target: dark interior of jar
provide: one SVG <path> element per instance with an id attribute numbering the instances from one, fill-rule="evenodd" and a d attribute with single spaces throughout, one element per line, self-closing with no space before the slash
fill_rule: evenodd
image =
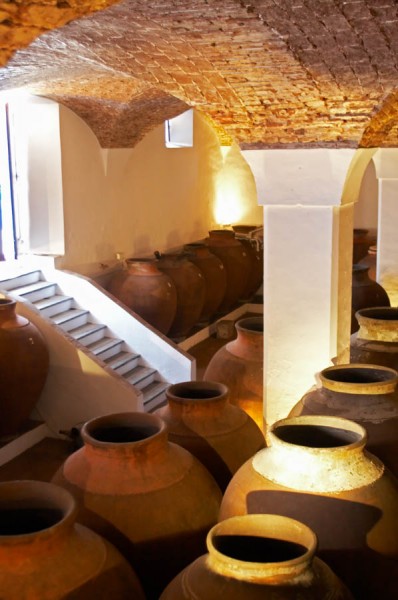
<path id="1" fill-rule="evenodd" d="M 158 427 L 147 425 L 106 425 L 102 426 L 99 426 L 90 431 L 90 436 L 98 441 L 113 443 L 126 443 L 140 441 L 152 436 L 159 431 Z"/>
<path id="2" fill-rule="evenodd" d="M 176 396 L 185 399 L 207 399 L 216 398 L 220 396 L 220 394 L 217 390 L 205 389 L 184 388 L 180 388 L 175 391 Z"/>
<path id="3" fill-rule="evenodd" d="M 265 537 L 260 537 L 248 535 L 216 535 L 213 540 L 213 545 L 220 553 L 233 559 L 248 562 L 266 563 L 281 562 L 295 559 L 303 555 L 307 550 L 304 546 L 290 541 Z"/>
<path id="4" fill-rule="evenodd" d="M 239 325 L 244 329 L 250 331 L 263 333 L 263 322 L 260 320 L 253 321 L 249 320 L 245 321 L 242 321 Z"/>
<path id="5" fill-rule="evenodd" d="M 388 307 L 384 309 L 382 308 L 362 309 L 358 311 L 360 316 L 362 316 L 366 318 L 383 320 L 386 321 L 393 321 L 398 320 L 398 309 L 394 308 L 388 308 Z"/>
<path id="6" fill-rule="evenodd" d="M 378 369 L 373 369 L 358 367 L 353 368 L 335 369 L 322 374 L 327 380 L 348 383 L 373 383 L 390 381 L 395 378 L 394 374 L 389 371 Z"/>
<path id="7" fill-rule="evenodd" d="M 360 434 L 355 432 L 336 427 L 317 425 L 284 425 L 278 426 L 273 433 L 281 440 L 291 444 L 314 448 L 330 448 L 341 447 L 356 442 L 360 439 Z"/>
<path id="8" fill-rule="evenodd" d="M 0 536 L 24 535 L 41 531 L 47 529 L 62 520 L 63 514 L 61 510 L 53 508 L 43 508 L 36 507 L 32 508 L 24 508 L 8 509 L 4 508 L 0 510 Z"/>

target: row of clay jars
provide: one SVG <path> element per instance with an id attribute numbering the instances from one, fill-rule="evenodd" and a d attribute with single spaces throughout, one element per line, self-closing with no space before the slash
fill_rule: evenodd
<path id="1" fill-rule="evenodd" d="M 289 417 L 275 423 L 268 429 L 267 440 L 268 446 L 246 462 L 233 477 L 223 496 L 219 520 L 247 514 L 276 514 L 296 519 L 311 528 L 318 537 L 319 546 L 318 554 L 344 582 L 356 598 L 371 600 L 395 600 L 398 583 L 398 480 L 377 457 L 365 450 L 367 435 L 365 429 L 353 421 L 337 417 L 313 416 Z"/>
<path id="2" fill-rule="evenodd" d="M 369 266 L 361 264 L 354 264 L 352 274 L 352 293 L 351 316 L 351 334 L 355 332 L 359 329 L 359 325 L 355 315 L 357 311 L 363 308 L 390 306 L 390 302 L 388 294 L 380 284 L 369 277 Z"/>
<path id="3" fill-rule="evenodd" d="M 111 544 L 88 528 L 76 522 L 77 513 L 75 501 L 70 493 L 56 485 L 37 481 L 17 481 L 0 484 L 0 595 L 3 600 L 48 600 L 101 598 L 123 600 L 144 600 L 145 596 L 136 575 L 127 562 Z M 294 520 L 272 515 L 256 515 L 229 519 L 213 527 L 207 535 L 208 556 L 201 556 L 172 582 L 160 598 L 215 600 L 227 594 L 232 599 L 274 599 L 275 595 L 286 600 L 297 598 L 298 593 L 303 600 L 322 600 L 331 594 L 338 600 L 351 600 L 351 596 L 325 564 L 315 556 L 317 539 L 315 535 L 308 527 Z M 152 577 L 158 577 L 155 569 Z"/>
<path id="4" fill-rule="evenodd" d="M 76 600 L 98 599 L 145 600 L 141 584 L 132 568 L 114 546 L 93 531 L 77 522 L 77 505 L 72 495 L 60 487 L 46 482 L 32 481 L 8 481 L 0 484 L 0 597 L 4 600 L 60 600 L 66 598 Z"/>

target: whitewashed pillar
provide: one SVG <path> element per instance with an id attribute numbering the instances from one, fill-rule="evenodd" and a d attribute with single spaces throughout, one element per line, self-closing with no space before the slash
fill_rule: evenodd
<path id="1" fill-rule="evenodd" d="M 362 174 L 371 157 L 365 157 L 357 170 L 359 175 L 350 177 L 350 186 L 345 185 L 348 173 L 352 174 L 354 165 L 358 160 L 355 149 L 296 149 L 292 150 L 262 150 L 244 151 L 243 155 L 251 167 L 256 182 L 259 203 L 264 205 L 264 414 L 268 424 L 286 416 L 292 407 L 315 382 L 314 375 L 331 363 L 331 359 L 338 357 L 339 362 L 348 361 L 351 305 L 353 202 L 357 200 Z"/>
<path id="2" fill-rule="evenodd" d="M 392 305 L 398 306 L 398 149 L 379 149 L 373 158 L 378 180 L 378 228 L 377 251 L 377 279 L 387 291 Z"/>

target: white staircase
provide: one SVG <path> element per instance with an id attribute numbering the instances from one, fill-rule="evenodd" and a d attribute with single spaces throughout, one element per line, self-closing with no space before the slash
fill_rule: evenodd
<path id="1" fill-rule="evenodd" d="M 35 270 L 7 279 L 0 280 L 0 291 L 16 299 L 23 299 L 38 310 L 41 316 L 48 319 L 66 335 L 78 342 L 80 347 L 84 347 L 89 354 L 105 368 L 110 369 L 142 393 L 143 409 L 148 412 L 153 410 L 165 402 L 165 391 L 169 384 L 140 354 L 136 352 L 122 339 L 113 334 L 108 325 L 98 322 L 88 308 L 82 306 L 70 295 L 64 294 L 58 283 L 46 280 L 42 270 Z"/>

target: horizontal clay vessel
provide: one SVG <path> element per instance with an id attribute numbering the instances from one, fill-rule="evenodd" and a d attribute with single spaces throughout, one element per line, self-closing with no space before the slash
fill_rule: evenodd
<path id="1" fill-rule="evenodd" d="M 142 588 L 131 566 L 112 545 L 91 530 L 76 522 L 77 510 L 75 501 L 70 493 L 52 484 L 35 481 L 11 481 L 0 484 L 0 597 L 4 600 L 86 600 L 90 598 L 128 600 L 145 600 Z"/>
<path id="2" fill-rule="evenodd" d="M 306 393 L 291 411 L 289 416 L 312 415 L 329 415 L 338 416 L 353 420 L 365 428 L 368 436 L 367 449 L 381 459 L 388 468 L 398 477 L 398 396 L 396 390 L 398 379 L 398 374 L 395 370 L 375 365 L 357 364 L 346 364 L 326 368 L 320 372 L 319 377 L 322 387 L 315 388 Z"/>
<path id="3" fill-rule="evenodd" d="M 264 430 L 263 417 L 263 317 L 247 317 L 237 321 L 235 325 L 238 337 L 225 345 L 216 352 L 210 361 L 205 371 L 203 379 L 207 381 L 217 381 L 223 383 L 229 388 L 230 402 L 246 411 L 262 430 Z"/>
<path id="4" fill-rule="evenodd" d="M 211 529 L 207 538 L 208 553 L 199 558 L 174 579 L 161 596 L 161 600 L 218 600 L 223 597 L 232 600 L 353 600 L 348 590 L 325 563 L 315 556 L 317 541 L 315 534 L 305 525 L 295 520 L 276 515 L 246 515 L 239 517 L 233 517 L 218 524 Z"/>
<path id="5" fill-rule="evenodd" d="M 365 449 L 366 433 L 364 428 L 352 421 L 338 417 L 302 416 L 279 420 L 269 428 L 267 440 L 269 447 L 261 450 L 241 467 L 233 477 L 224 495 L 220 511 L 220 520 L 239 515 L 272 513 L 296 519 L 306 524 L 316 533 L 319 541 L 318 554 L 346 584 L 356 598 L 371 600 L 395 600 L 398 583 L 398 481 L 380 460 Z"/>
<path id="6" fill-rule="evenodd" d="M 79 503 L 79 520 L 105 537 L 118 548 L 135 568 L 148 598 L 156 599 L 169 581 L 183 568 L 203 552 L 207 532 L 216 521 L 221 499 L 221 491 L 212 477 L 202 464 L 186 450 L 168 441 L 166 425 L 158 416 L 132 412 L 99 417 L 88 422 L 82 428 L 83 447 L 69 457 L 55 476 L 54 480 L 72 491 Z"/>
<path id="7" fill-rule="evenodd" d="M 177 306 L 174 319 L 167 335 L 176 342 L 182 341 L 189 333 L 200 318 L 205 300 L 206 288 L 205 280 L 200 269 L 188 259 L 187 253 L 163 254 L 156 252 L 158 259 L 157 265 L 160 270 L 171 278 L 175 286 L 177 294 Z"/>
<path id="8" fill-rule="evenodd" d="M 361 309 L 356 313 L 356 317 L 359 324 L 359 330 L 352 335 L 350 343 L 350 362 L 359 363 L 375 364 L 392 368 L 398 371 L 398 308 L 390 307 L 376 307 Z"/>
<path id="9" fill-rule="evenodd" d="M 199 318 L 199 324 L 204 325 L 208 323 L 215 314 L 224 298 L 226 292 L 227 280 L 226 271 L 222 262 L 216 255 L 212 253 L 204 242 L 198 242 L 184 245 L 184 249 L 188 254 L 189 260 L 199 268 L 204 278 L 206 286 L 205 298 L 201 314 Z"/>
<path id="10" fill-rule="evenodd" d="M 374 280 L 369 277 L 369 267 L 365 265 L 354 264 L 352 274 L 352 297 L 351 320 L 351 334 L 359 329 L 359 325 L 355 315 L 358 310 L 363 308 L 378 307 L 384 306 L 389 307 L 390 303 L 389 296 L 382 286 Z"/>
<path id="11" fill-rule="evenodd" d="M 265 446 L 265 441 L 263 433 L 245 411 L 229 403 L 228 398 L 229 394 L 226 386 L 220 383 L 203 381 L 189 381 L 171 385 L 166 392 L 168 405 L 157 410 L 156 414 L 164 420 L 168 428 L 169 440 L 182 446 L 188 450 L 206 466 L 224 492 L 232 476 L 242 464 L 259 450 Z"/>
<path id="12" fill-rule="evenodd" d="M 0 298 L 0 437 L 12 436 L 18 434 L 27 421 L 43 390 L 49 370 L 49 352 L 43 336 L 37 327 L 26 318 L 16 313 L 16 301 L 9 298 Z"/>
<path id="13" fill-rule="evenodd" d="M 129 308 L 140 316 L 151 325 L 164 334 L 168 333 L 175 317 L 177 306 L 177 292 L 173 281 L 169 276 L 158 269 L 156 258 L 128 258 L 126 262 L 126 268 L 116 273 L 111 280 L 108 286 L 108 291 Z"/>
<path id="14" fill-rule="evenodd" d="M 209 237 L 205 239 L 205 242 L 213 253 L 218 256 L 223 263 L 226 271 L 227 282 L 225 294 L 217 312 L 225 314 L 234 308 L 245 293 L 250 274 L 251 266 L 250 259 L 243 245 L 235 237 L 235 232 L 230 230 L 213 230 L 209 232 Z"/>

